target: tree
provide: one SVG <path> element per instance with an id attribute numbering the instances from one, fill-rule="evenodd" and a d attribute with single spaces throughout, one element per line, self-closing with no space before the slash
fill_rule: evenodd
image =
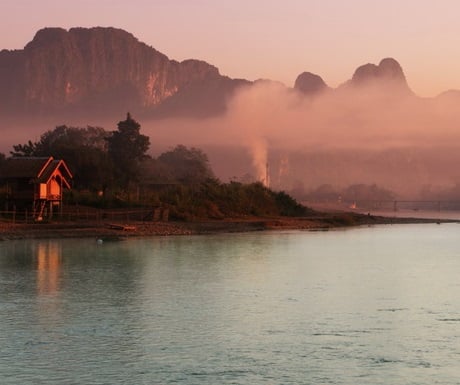
<path id="1" fill-rule="evenodd" d="M 131 182 L 138 181 L 140 174 L 140 167 L 141 161 L 147 157 L 146 153 L 150 145 L 149 137 L 144 135 L 140 134 L 140 124 L 132 118 L 128 111 L 126 120 L 118 122 L 118 131 L 113 131 L 107 139 L 108 143 L 108 153 L 115 167 L 115 175 L 121 187 L 129 187 Z"/>
<path id="2" fill-rule="evenodd" d="M 210 179 L 215 178 L 214 174 L 209 164 L 208 156 L 201 150 L 193 147 L 189 148 L 183 145 L 178 145 L 173 149 L 162 154 L 158 158 L 156 164 L 156 169 L 162 179 L 169 182 L 192 183 L 198 183 Z"/>
<path id="3" fill-rule="evenodd" d="M 3 171 L 1 171 L 5 162 L 6 158 L 4 154 L 2 153 L 0 153 L 0 177 L 2 172 Z"/>
<path id="4" fill-rule="evenodd" d="M 25 144 L 21 144 L 13 145 L 13 151 L 10 151 L 10 154 L 15 157 L 23 157 L 38 156 L 40 155 L 36 155 L 40 152 L 37 146 L 38 146 L 38 142 L 33 142 L 30 140 Z"/>
<path id="5" fill-rule="evenodd" d="M 64 124 L 44 133 L 37 142 L 28 141 L 28 143 L 15 145 L 13 147 L 14 151 L 9 152 L 14 156 L 28 156 L 45 157 L 52 156 L 57 159 L 64 159 L 74 175 L 74 186 L 81 188 L 89 188 L 100 189 L 105 187 L 109 183 L 112 178 L 112 168 L 108 157 L 106 136 L 107 138 L 108 134 L 103 128 L 89 126 L 85 128 L 73 127 L 69 127 Z"/>

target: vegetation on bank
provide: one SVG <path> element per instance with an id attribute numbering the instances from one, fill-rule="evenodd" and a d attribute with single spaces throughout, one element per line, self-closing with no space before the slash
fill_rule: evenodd
<path id="1" fill-rule="evenodd" d="M 138 192 L 130 195 L 108 194 L 101 196 L 73 190 L 68 193 L 66 200 L 69 204 L 75 204 L 97 208 L 160 207 L 169 210 L 169 217 L 178 220 L 217 219 L 222 219 L 230 217 L 255 216 L 286 216 L 297 217 L 310 215 L 314 212 L 301 205 L 286 193 L 273 191 L 267 188 L 260 183 L 244 184 L 236 182 L 223 183 L 216 179 L 209 179 L 200 183 L 190 184 L 181 183 L 146 186 L 141 186 Z"/>
<path id="2" fill-rule="evenodd" d="M 74 176 L 72 190 L 65 194 L 64 203 L 99 208 L 160 207 L 169 209 L 169 217 L 180 220 L 189 220 L 209 218 L 218 219 L 229 217 L 254 216 L 305 216 L 313 212 L 299 204 L 285 192 L 274 192 L 260 183 L 245 184 L 236 182 L 224 183 L 218 180 L 211 169 L 207 155 L 199 149 L 178 145 L 155 158 L 147 154 L 150 144 L 149 138 L 140 133 L 140 124 L 128 114 L 126 120 L 119 122 L 116 130 L 109 132 L 99 127 L 70 127 L 63 125 L 44 133 L 37 142 L 29 141 L 25 144 L 14 145 L 10 156 L 29 157 L 52 156 L 57 159 L 64 159 Z M 7 192 L 5 188 L 0 188 L 0 201 L 5 201 Z M 5 157 L 0 156 L 0 171 Z"/>

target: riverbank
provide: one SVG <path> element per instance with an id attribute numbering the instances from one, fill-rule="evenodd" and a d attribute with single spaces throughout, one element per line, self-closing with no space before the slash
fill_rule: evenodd
<path id="1" fill-rule="evenodd" d="M 415 223 L 426 223 L 459 222 L 455 220 L 446 220 L 415 218 L 405 218 L 365 215 L 354 213 L 322 213 L 314 216 L 297 218 L 289 217 L 257 217 L 229 218 L 221 220 L 199 220 L 191 222 L 154 222 L 104 223 L 92 221 L 80 222 L 63 222 L 22 224 L 0 223 L 0 240 L 35 239 L 66 238 L 94 238 L 103 240 L 122 239 L 130 237 L 187 235 L 275 230 L 296 230 L 325 231 L 335 228 L 368 225 Z"/>

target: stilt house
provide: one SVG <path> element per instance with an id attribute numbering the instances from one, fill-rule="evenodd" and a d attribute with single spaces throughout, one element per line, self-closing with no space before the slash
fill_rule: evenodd
<path id="1" fill-rule="evenodd" d="M 52 157 L 14 157 L 6 160 L 0 172 L 0 179 L 3 186 L 6 186 L 7 198 L 7 204 L 10 208 L 26 209 L 30 209 L 35 220 L 41 221 L 45 214 L 50 218 L 56 209 L 62 208 L 62 204 L 63 192 L 65 188 L 70 189 L 71 185 L 72 174 L 64 161 L 55 159 Z"/>

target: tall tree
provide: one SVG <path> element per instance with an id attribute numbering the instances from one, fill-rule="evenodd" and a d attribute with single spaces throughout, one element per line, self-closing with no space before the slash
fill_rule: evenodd
<path id="1" fill-rule="evenodd" d="M 102 128 L 89 126 L 85 128 L 73 127 L 63 125 L 55 128 L 44 133 L 37 142 L 28 141 L 28 143 L 15 145 L 13 147 L 14 150 L 10 152 L 12 156 L 52 156 L 57 159 L 64 159 L 69 166 L 74 176 L 74 186 L 81 188 L 93 188 L 98 189 L 103 188 L 109 184 L 112 177 L 112 170 L 107 151 L 107 143 L 106 138 L 109 134 Z"/>
<path id="2" fill-rule="evenodd" d="M 118 130 L 112 132 L 107 139 L 108 143 L 108 153 L 115 167 L 115 171 L 116 177 L 121 187 L 129 187 L 132 182 L 138 181 L 140 174 L 140 167 L 141 161 L 147 157 L 146 153 L 150 145 L 149 137 L 140 133 L 140 124 L 132 118 L 128 111 L 126 120 L 118 122 Z"/>

